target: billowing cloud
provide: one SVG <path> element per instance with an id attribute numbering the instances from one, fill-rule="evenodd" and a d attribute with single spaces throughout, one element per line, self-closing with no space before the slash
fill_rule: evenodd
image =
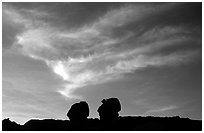
<path id="1" fill-rule="evenodd" d="M 64 81 L 62 88 L 58 88 L 56 91 L 68 98 L 81 98 L 72 93 L 77 89 L 89 85 L 102 83 L 122 77 L 124 73 L 132 73 L 141 68 L 145 68 L 151 66 L 155 67 L 179 65 L 192 60 L 200 54 L 200 50 L 196 49 L 192 50 L 183 50 L 178 48 L 173 52 L 164 52 L 164 49 L 171 47 L 176 47 L 185 45 L 185 42 L 189 41 L 192 43 L 200 44 L 200 42 L 195 42 L 193 37 L 191 35 L 192 30 L 188 26 L 162 25 L 153 25 L 141 22 L 146 22 L 149 17 L 154 16 L 159 18 L 160 12 L 164 13 L 180 6 L 180 4 L 172 3 L 165 4 L 125 4 L 118 8 L 107 11 L 104 15 L 100 16 L 96 19 L 77 28 L 71 28 L 63 29 L 52 25 L 43 18 L 51 17 L 54 19 L 55 17 L 47 12 L 43 12 L 32 9 L 24 9 L 17 11 L 6 6 L 5 7 L 4 12 L 10 17 L 13 22 L 22 24 L 25 28 L 21 33 L 16 36 L 17 39 L 13 46 L 25 55 L 35 59 L 44 61 L 50 69 Z M 136 29 L 133 28 L 140 24 L 140 28 Z"/>

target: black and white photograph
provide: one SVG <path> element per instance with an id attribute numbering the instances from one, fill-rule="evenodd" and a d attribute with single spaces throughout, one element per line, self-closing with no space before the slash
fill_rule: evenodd
<path id="1" fill-rule="evenodd" d="M 202 131 L 202 2 L 2 2 L 2 131 Z"/>

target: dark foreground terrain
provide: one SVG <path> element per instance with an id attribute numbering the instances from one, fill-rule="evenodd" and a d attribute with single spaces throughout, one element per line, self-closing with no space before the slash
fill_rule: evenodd
<path id="1" fill-rule="evenodd" d="M 200 120 L 193 120 L 186 118 L 180 118 L 179 116 L 173 117 L 155 117 L 147 116 L 149 117 L 133 116 L 123 116 L 125 117 L 120 117 L 119 116 L 117 120 L 107 122 L 103 122 L 96 118 L 97 119 L 88 119 L 84 121 L 79 121 L 75 122 L 67 120 L 60 120 L 48 119 L 40 120 L 34 119 L 30 120 L 23 125 L 20 125 L 5 118 L 2 122 L 2 130 L 5 131 L 102 131 L 111 131 L 109 130 L 118 131 L 201 131 L 202 129 L 202 121 Z"/>

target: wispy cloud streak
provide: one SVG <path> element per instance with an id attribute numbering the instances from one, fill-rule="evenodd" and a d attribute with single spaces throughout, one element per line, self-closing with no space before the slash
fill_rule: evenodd
<path id="1" fill-rule="evenodd" d="M 147 29 L 140 33 L 136 30 L 125 29 L 124 27 L 128 25 L 135 25 L 140 23 L 145 19 L 153 15 L 170 10 L 180 4 L 171 3 L 158 5 L 152 4 L 140 4 L 124 5 L 117 9 L 113 9 L 109 11 L 92 22 L 76 29 L 62 29 L 53 26 L 41 19 L 44 16 L 48 17 L 50 13 L 33 10 L 25 10 L 18 12 L 14 9 L 9 8 L 5 6 L 4 13 L 11 18 L 14 22 L 19 23 L 25 26 L 25 31 L 17 35 L 17 41 L 13 46 L 23 53 L 25 55 L 38 60 L 43 60 L 52 71 L 64 81 L 63 88 L 55 90 L 67 98 L 81 98 L 72 93 L 78 88 L 81 88 L 89 85 L 102 83 L 119 78 L 125 73 L 131 73 L 141 68 L 145 68 L 151 66 L 157 67 L 164 66 L 172 66 L 181 64 L 192 60 L 201 52 L 198 50 L 190 50 L 186 51 L 182 50 L 165 54 L 161 54 L 162 49 L 174 46 L 184 45 L 184 42 L 193 39 L 189 34 L 189 29 L 181 26 L 152 26 L 152 28 Z M 117 31 L 120 31 L 121 35 L 117 35 Z M 31 14 L 30 17 L 24 13 Z M 53 17 L 53 13 L 49 16 Z M 32 17 L 36 18 L 34 21 Z"/>
<path id="2" fill-rule="evenodd" d="M 170 111 L 176 109 L 177 109 L 177 107 L 173 105 L 169 106 L 163 107 L 157 109 L 153 109 L 146 112 L 146 114 L 157 113 L 168 111 Z"/>

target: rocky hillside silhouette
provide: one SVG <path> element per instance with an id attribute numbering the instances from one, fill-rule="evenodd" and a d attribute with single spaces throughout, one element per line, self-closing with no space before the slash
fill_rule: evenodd
<path id="1" fill-rule="evenodd" d="M 2 130 L 5 131 L 202 131 L 202 120 L 192 120 L 188 118 L 180 118 L 179 116 L 169 117 L 156 117 L 148 116 L 144 117 L 138 116 L 119 116 L 119 111 L 121 111 L 121 106 L 120 101 L 116 98 L 111 98 L 107 99 L 103 99 L 102 104 L 97 110 L 101 119 L 96 118 L 94 119 L 92 118 L 88 119 L 89 113 L 89 108 L 88 104 L 84 101 L 77 103 L 73 104 L 67 114 L 69 120 L 62 120 L 46 119 L 42 120 L 34 119 L 30 120 L 23 125 L 20 125 L 15 122 L 13 122 L 8 119 L 4 119 L 2 122 Z"/>
<path id="2" fill-rule="evenodd" d="M 75 126 L 68 120 L 60 120 L 48 119 L 40 120 L 34 119 L 30 120 L 23 125 L 20 125 L 11 121 L 7 119 L 2 120 L 2 130 L 5 131 L 112 131 L 164 131 L 202 131 L 202 121 L 200 120 L 193 120 L 186 118 L 181 118 L 177 116 L 175 117 L 155 117 L 149 116 L 145 117 L 137 116 L 126 116 L 122 117 L 120 116 L 117 121 L 110 126 L 105 125 L 98 119 L 87 119 L 81 126 L 79 121 L 79 126 Z"/>

